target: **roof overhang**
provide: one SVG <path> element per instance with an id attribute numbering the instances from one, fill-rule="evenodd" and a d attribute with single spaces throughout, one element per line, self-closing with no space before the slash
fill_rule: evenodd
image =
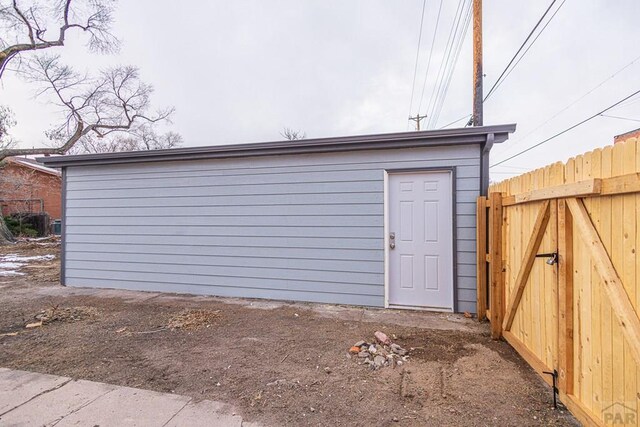
<path id="1" fill-rule="evenodd" d="M 36 159 L 48 167 L 59 167 L 93 165 L 171 161 L 229 158 L 259 156 L 302 154 L 370 150 L 410 148 L 457 145 L 484 144 L 491 140 L 493 144 L 506 141 L 511 133 L 515 132 L 516 124 L 424 131 L 418 131 L 382 134 L 283 141 L 169 149 L 159 150 L 43 157 Z"/>
<path id="2" fill-rule="evenodd" d="M 31 169 L 35 171 L 41 172 L 47 174 L 59 177 L 61 176 L 61 172 L 55 169 L 37 163 L 33 163 L 25 160 L 19 157 L 8 157 L 4 159 L 4 160 L 10 163 Z"/>

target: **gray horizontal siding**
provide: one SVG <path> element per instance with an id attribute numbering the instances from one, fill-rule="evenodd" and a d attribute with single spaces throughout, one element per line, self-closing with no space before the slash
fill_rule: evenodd
<path id="1" fill-rule="evenodd" d="M 335 303 L 338 298 L 341 304 L 346 304 L 370 306 L 379 306 L 382 296 L 378 295 L 371 296 L 360 293 L 352 294 L 342 293 L 338 295 L 334 293 L 328 293 L 317 290 L 311 291 L 302 291 L 283 288 L 281 284 L 278 289 L 260 288 L 252 288 L 247 286 L 235 287 L 212 285 L 200 285 L 192 283 L 182 283 L 178 284 L 164 281 L 126 280 L 120 278 L 112 279 L 106 279 L 98 278 L 90 272 L 88 276 L 83 278 L 67 278 L 69 286 L 83 287 L 87 286 L 114 289 L 131 289 L 145 291 L 153 291 L 205 295 L 214 295 L 224 297 L 258 298 L 315 302 L 322 303 Z"/>
<path id="2" fill-rule="evenodd" d="M 77 172 L 68 181 L 93 179 L 99 181 L 120 176 L 151 177 L 158 175 L 182 176 L 194 173 L 209 175 L 244 175 L 243 171 L 249 171 L 254 175 L 260 173 L 284 173 L 288 175 L 297 171 L 305 172 L 321 170 L 338 171 L 361 169 L 377 169 L 383 162 L 386 168 L 419 167 L 425 159 L 424 154 L 428 152 L 428 161 L 432 165 L 445 167 L 454 163 L 458 164 L 475 166 L 479 177 L 479 162 L 474 151 L 479 155 L 479 148 L 475 146 L 462 146 L 456 147 L 441 146 L 419 149 L 413 149 L 342 153 L 331 153 L 291 156 L 285 155 L 266 157 L 266 161 L 258 157 L 252 157 L 224 159 L 218 159 L 214 161 L 193 161 L 163 162 L 159 169 L 148 163 L 142 168 L 140 163 L 119 165 L 115 167 L 111 165 L 104 165 L 73 167 Z M 419 152 L 423 153 L 419 158 L 414 155 Z M 215 162 L 215 169 L 209 166 Z M 387 155 L 393 151 L 392 156 Z"/>
<path id="3" fill-rule="evenodd" d="M 71 167 L 66 172 L 65 235 L 65 280 L 67 285 L 166 291 L 226 296 L 268 298 L 380 306 L 384 305 L 384 241 L 383 230 L 384 170 L 456 167 L 456 196 L 458 309 L 462 310 L 475 288 L 475 200 L 479 193 L 479 146 L 458 146 L 378 151 L 152 163 Z"/>
<path id="4" fill-rule="evenodd" d="M 259 227 L 334 227 L 336 223 L 336 217 L 340 218 L 339 223 L 342 228 L 359 227 L 383 227 L 384 219 L 382 215 L 364 216 L 353 215 L 349 216 L 341 215 L 308 215 L 304 216 L 294 215 L 260 215 L 258 211 L 251 215 L 229 215 L 205 216 L 191 215 L 187 211 L 183 215 L 173 216 L 153 216 L 143 215 L 117 216 L 105 216 L 102 210 L 94 210 L 95 215 L 87 216 L 67 216 L 67 225 L 78 226 L 88 225 L 95 226 L 109 226 L 113 231 L 123 226 L 186 226 Z"/>
<path id="5" fill-rule="evenodd" d="M 171 245 L 183 246 L 236 247 L 243 248 L 250 247 L 261 248 L 297 248 L 320 249 L 330 248 L 335 249 L 351 249 L 382 250 L 383 246 L 380 238 L 336 238 L 314 237 L 269 237 L 247 236 L 193 236 L 175 235 L 170 237 Z M 80 234 L 69 230 L 66 235 L 66 241 L 69 246 L 75 243 L 88 243 L 99 242 L 104 245 L 114 245 L 121 246 L 133 244 L 155 246 L 167 244 L 167 235 L 128 235 L 106 234 Z"/>
<path id="6" fill-rule="evenodd" d="M 379 205 L 383 200 L 382 192 L 354 192 L 348 193 L 310 194 L 291 194 L 257 195 L 253 194 L 233 195 L 219 195 L 213 196 L 209 195 L 180 197 L 172 196 L 163 196 L 139 198 L 70 199 L 67 203 L 67 207 L 90 208 L 109 208 L 114 206 L 151 208 L 164 207 L 179 207 L 183 208 L 200 207 L 231 206 L 274 206 L 284 205 L 288 206 L 318 204 L 331 205 L 350 204 L 374 204 Z"/>
<path id="7" fill-rule="evenodd" d="M 66 266 L 69 276 L 80 274 L 88 269 L 112 273 L 114 278 L 116 273 L 140 273 L 148 279 L 161 275 L 169 275 L 175 280 L 182 281 L 186 278 L 201 277 L 219 279 L 230 285 L 241 286 L 245 284 L 244 279 L 252 279 L 246 282 L 247 286 L 254 280 L 264 279 L 270 282 L 269 287 L 278 280 L 294 282 L 297 286 L 298 282 L 321 282 L 334 289 L 337 283 L 342 290 L 344 284 L 349 284 L 344 290 L 362 285 L 373 287 L 378 290 L 377 285 L 383 277 L 381 273 L 350 272 L 310 269 L 300 269 L 245 266 L 217 266 L 213 275 L 210 265 L 141 263 L 94 261 L 80 261 L 68 260 Z M 318 271 L 322 271 L 322 280 L 319 280 Z M 210 279 L 204 283 L 210 283 Z"/>
<path id="8" fill-rule="evenodd" d="M 375 260 L 360 260 L 357 264 L 348 259 L 333 259 L 281 258 L 270 256 L 246 256 L 240 257 L 236 256 L 185 254 L 137 254 L 134 261 L 129 253 L 99 252 L 68 252 L 66 257 L 68 262 L 72 264 L 76 261 L 85 261 L 85 267 L 92 267 L 86 262 L 97 263 L 96 266 L 104 265 L 100 263 L 121 263 L 149 265 L 204 266 L 227 267 L 241 267 L 279 269 L 287 269 L 309 271 L 356 272 L 379 274 L 384 274 L 384 269 L 380 262 Z"/>
<path id="9" fill-rule="evenodd" d="M 374 261 L 381 262 L 385 259 L 383 250 L 362 250 L 327 248 L 320 249 L 314 248 L 296 248 L 250 247 L 216 246 L 177 245 L 168 241 L 164 244 L 158 245 L 139 245 L 133 244 L 125 245 L 94 243 L 79 243 L 67 244 L 67 252 L 116 253 L 123 253 L 135 255 L 142 254 L 161 254 L 170 255 L 179 254 L 236 257 L 240 258 L 251 257 L 258 257 L 320 259 L 342 259 L 354 261 Z"/>
<path id="10" fill-rule="evenodd" d="M 164 236 L 168 235 L 185 236 L 222 236 L 241 237 L 245 236 L 256 237 L 278 237 L 339 238 L 361 238 L 378 239 L 382 228 L 378 226 L 294 226 L 257 226 L 253 225 L 231 226 L 213 225 L 209 226 L 199 225 L 185 225 L 179 226 L 172 224 L 165 225 L 146 225 L 142 227 L 134 225 L 122 225 L 117 227 L 101 225 L 77 225 L 72 228 L 75 235 L 87 235 L 96 234 L 100 235 L 151 236 Z"/>
<path id="11" fill-rule="evenodd" d="M 187 210 L 190 215 L 199 216 L 213 216 L 252 215 L 258 216 L 267 215 L 279 215 L 283 214 L 294 215 L 356 215 L 360 216 L 377 215 L 382 215 L 382 203 L 342 204 L 302 204 L 280 205 L 259 205 L 247 203 L 243 205 L 219 206 L 173 207 L 109 207 L 101 208 L 79 207 L 69 209 L 68 217 L 79 216 L 90 216 L 94 212 L 99 211 L 101 215 L 112 216 L 146 215 L 151 216 L 182 216 Z"/>

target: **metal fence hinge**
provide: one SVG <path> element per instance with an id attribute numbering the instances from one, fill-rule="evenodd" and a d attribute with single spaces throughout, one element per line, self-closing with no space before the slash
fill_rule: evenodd
<path id="1" fill-rule="evenodd" d="M 553 386 L 552 385 L 553 391 L 553 400 L 554 408 L 557 409 L 557 395 L 559 390 L 558 389 L 557 384 L 558 372 L 555 368 L 552 372 L 548 371 L 543 371 L 543 374 L 547 374 L 552 376 L 552 380 Z"/>

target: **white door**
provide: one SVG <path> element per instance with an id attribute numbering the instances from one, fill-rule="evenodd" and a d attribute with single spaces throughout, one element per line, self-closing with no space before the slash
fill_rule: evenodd
<path id="1" fill-rule="evenodd" d="M 453 240 L 452 183 L 451 172 L 438 172 L 389 173 L 389 234 L 388 238 L 389 250 L 389 287 L 388 291 L 389 305 L 426 308 L 453 311 Z"/>

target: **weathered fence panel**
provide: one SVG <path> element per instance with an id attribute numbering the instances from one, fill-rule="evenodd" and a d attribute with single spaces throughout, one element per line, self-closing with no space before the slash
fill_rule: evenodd
<path id="1" fill-rule="evenodd" d="M 640 304 L 640 263 L 636 252 L 640 249 L 640 143 L 633 139 L 571 158 L 566 164 L 559 163 L 492 185 L 487 199 L 478 200 L 478 251 L 485 247 L 487 252 L 478 255 L 479 272 L 488 271 L 488 285 L 478 273 L 478 309 L 488 314 L 494 339 L 503 336 L 550 384 L 552 376 L 542 372 L 557 372 L 561 399 L 583 423 L 595 425 L 640 425 L 640 320 L 637 315 Z M 482 306 L 481 301 L 488 301 L 488 307 Z M 480 215 L 488 211 L 488 219 Z"/>

